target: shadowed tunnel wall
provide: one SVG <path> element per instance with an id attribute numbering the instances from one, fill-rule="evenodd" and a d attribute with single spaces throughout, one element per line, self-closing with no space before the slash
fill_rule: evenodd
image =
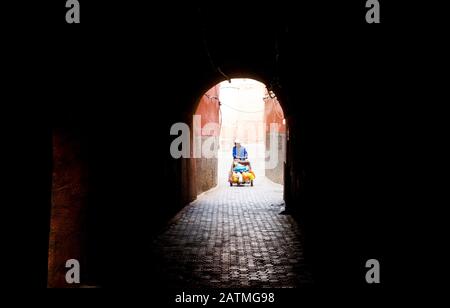
<path id="1" fill-rule="evenodd" d="M 65 261 L 71 259 L 75 259 L 79 261 L 82 268 L 86 268 L 87 265 L 85 261 L 87 256 L 85 244 L 87 240 L 86 224 L 88 203 L 88 181 L 87 148 L 86 139 L 81 136 L 79 130 L 63 129 L 55 129 L 53 136 L 53 167 L 51 224 L 49 244 L 49 259 L 48 266 L 49 270 L 48 287 L 58 287 L 67 286 L 65 279 L 65 274 L 67 270 L 65 266 Z"/>

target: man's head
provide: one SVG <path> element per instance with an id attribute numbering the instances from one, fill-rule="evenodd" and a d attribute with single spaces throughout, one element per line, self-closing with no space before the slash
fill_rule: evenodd
<path id="1" fill-rule="evenodd" d="M 235 141 L 234 142 L 236 147 L 240 147 L 241 146 L 240 141 L 239 139 L 235 139 Z"/>

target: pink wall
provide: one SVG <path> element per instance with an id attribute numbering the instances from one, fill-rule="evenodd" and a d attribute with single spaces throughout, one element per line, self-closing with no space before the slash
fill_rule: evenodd
<path id="1" fill-rule="evenodd" d="M 216 85 L 207 91 L 202 97 L 200 101 L 196 110 L 195 115 L 201 115 L 201 126 L 202 128 L 208 123 L 215 123 L 219 124 L 220 119 L 219 108 L 219 85 Z M 219 132 L 211 134 L 210 132 L 205 132 L 202 130 L 202 136 L 206 136 L 211 135 L 218 136 Z"/>
<path id="2" fill-rule="evenodd" d="M 267 98 L 269 99 L 265 99 L 265 116 L 266 132 L 270 132 L 270 125 L 271 123 L 275 123 L 279 124 L 278 128 L 278 132 L 281 133 L 285 133 L 286 129 L 285 125 L 283 124 L 284 114 L 281 106 L 276 98 Z"/>

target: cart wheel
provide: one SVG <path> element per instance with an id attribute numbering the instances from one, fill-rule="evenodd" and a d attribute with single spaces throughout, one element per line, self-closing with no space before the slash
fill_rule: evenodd
<path id="1" fill-rule="evenodd" d="M 250 183 L 251 185 L 253 188 L 253 181 L 252 179 Z"/>

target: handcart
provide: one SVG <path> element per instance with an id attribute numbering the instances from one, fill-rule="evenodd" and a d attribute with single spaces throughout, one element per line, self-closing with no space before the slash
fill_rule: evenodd
<path id="1" fill-rule="evenodd" d="M 230 186 L 236 185 L 239 186 L 247 184 L 248 185 L 253 186 L 254 184 L 255 175 L 252 169 L 250 161 L 244 160 L 234 159 L 229 172 L 229 180 Z"/>

